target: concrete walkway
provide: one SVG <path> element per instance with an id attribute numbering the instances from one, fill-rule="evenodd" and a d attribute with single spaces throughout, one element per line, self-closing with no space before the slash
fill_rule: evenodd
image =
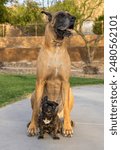
<path id="1" fill-rule="evenodd" d="M 103 134 L 104 136 L 103 129 L 104 129 L 103 122 L 103 116 L 104 116 L 103 112 L 104 110 L 103 85 L 98 85 L 94 86 L 90 86 L 74 87 L 73 90 L 75 98 L 75 105 L 71 114 L 72 118 L 75 122 L 74 134 L 72 138 L 68 138 L 60 136 L 62 138 L 59 140 L 53 140 L 50 136 L 46 135 L 44 140 L 38 140 L 37 137 L 28 137 L 26 131 L 26 125 L 30 119 L 31 115 L 31 111 L 30 102 L 29 100 L 24 100 L 7 106 L 0 109 L 0 150 L 103 150 L 104 139 Z"/>

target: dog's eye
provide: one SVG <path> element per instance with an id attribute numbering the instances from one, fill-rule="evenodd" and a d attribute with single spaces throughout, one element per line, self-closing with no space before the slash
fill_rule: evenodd
<path id="1" fill-rule="evenodd" d="M 55 106 L 53 106 L 53 109 L 56 110 L 58 108 Z"/>
<path id="2" fill-rule="evenodd" d="M 65 14 L 61 13 L 63 14 L 59 14 L 58 17 L 59 18 L 65 18 L 66 17 Z"/>

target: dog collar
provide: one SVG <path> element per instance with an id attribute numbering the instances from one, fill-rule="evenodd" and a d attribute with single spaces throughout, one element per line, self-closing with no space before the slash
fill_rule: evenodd
<path id="1" fill-rule="evenodd" d="M 63 42 L 64 41 L 53 40 L 52 42 L 55 47 L 59 47 L 62 46 Z"/>

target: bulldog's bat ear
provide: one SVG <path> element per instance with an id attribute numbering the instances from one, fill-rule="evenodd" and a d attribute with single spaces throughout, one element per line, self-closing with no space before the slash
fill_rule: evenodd
<path id="1" fill-rule="evenodd" d="M 42 105 L 48 101 L 48 96 L 45 96 L 42 100 L 42 104 L 41 102 Z"/>
<path id="2" fill-rule="evenodd" d="M 45 102 L 48 100 L 48 96 L 45 96 L 43 100 Z"/>
<path id="3" fill-rule="evenodd" d="M 56 108 L 59 104 L 55 102 L 53 102 L 53 103 Z"/>
<path id="4" fill-rule="evenodd" d="M 49 23 L 52 19 L 52 17 L 51 13 L 45 11 L 41 11 L 41 13 L 43 13 L 47 15 L 48 17 L 48 18 Z"/>

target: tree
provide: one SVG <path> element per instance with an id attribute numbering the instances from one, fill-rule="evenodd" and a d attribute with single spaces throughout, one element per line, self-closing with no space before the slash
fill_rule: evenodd
<path id="1" fill-rule="evenodd" d="M 42 19 L 41 10 L 39 6 L 39 3 L 36 2 L 31 0 L 30 2 L 30 0 L 26 0 L 24 4 L 26 8 L 25 13 L 26 13 L 25 18 L 26 21 L 29 22 L 34 23 L 38 23 L 42 22 Z"/>
<path id="2" fill-rule="evenodd" d="M 3 23 L 7 21 L 7 14 L 8 16 L 7 10 L 5 4 L 9 1 L 7 0 L 0 0 L 0 23 Z"/>
<path id="3" fill-rule="evenodd" d="M 83 22 L 89 19 L 91 19 L 91 18 L 93 15 L 96 9 L 98 9 L 98 8 L 103 2 L 103 0 L 93 0 L 93 6 L 92 4 L 92 0 L 82 0 L 81 4 L 79 5 L 79 9 L 77 10 L 80 15 L 77 16 L 79 16 L 77 22 L 77 26 L 76 30 L 79 35 L 81 35 L 81 36 L 85 42 L 85 46 L 87 51 L 88 56 L 87 57 L 87 65 L 91 64 L 93 60 L 96 48 L 97 43 L 104 37 L 102 36 L 96 36 L 98 37 L 94 39 L 89 41 L 86 35 L 82 32 L 82 28 Z M 94 48 L 92 52 L 91 51 L 91 45 L 92 41 L 94 44 L 93 43 Z"/>
<path id="4" fill-rule="evenodd" d="M 19 0 L 10 0 L 11 5 L 15 5 L 15 6 L 19 4 Z"/>
<path id="5" fill-rule="evenodd" d="M 20 25 L 35 24 L 41 23 L 43 22 L 41 12 L 41 8 L 40 8 L 38 3 L 34 1 L 26 0 L 23 4 L 19 4 L 10 8 L 9 9 L 9 23 L 15 25 Z"/>

